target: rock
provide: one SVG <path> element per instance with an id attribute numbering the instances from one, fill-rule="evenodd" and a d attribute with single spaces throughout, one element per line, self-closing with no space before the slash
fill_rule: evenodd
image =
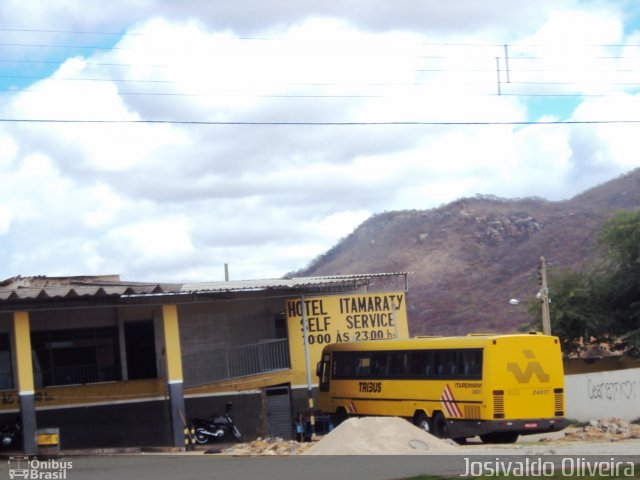
<path id="1" fill-rule="evenodd" d="M 220 452 L 226 455 L 240 456 L 251 455 L 293 455 L 300 454 L 312 445 L 309 443 L 302 443 L 292 440 L 288 441 L 281 438 L 272 438 L 268 437 L 264 439 L 259 438 L 251 442 L 236 445 Z"/>
<path id="2" fill-rule="evenodd" d="M 640 425 L 635 425 L 618 418 L 609 418 L 611 419 L 590 420 L 588 424 L 580 429 L 567 429 L 565 437 L 570 440 L 593 441 L 618 441 L 633 438 L 640 438 Z"/>

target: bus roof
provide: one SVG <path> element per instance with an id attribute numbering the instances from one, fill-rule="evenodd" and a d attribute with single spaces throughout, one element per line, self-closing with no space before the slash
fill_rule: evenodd
<path id="1" fill-rule="evenodd" d="M 326 346 L 324 351 L 336 351 L 397 350 L 405 350 L 434 348 L 435 349 L 460 348 L 480 348 L 498 341 L 521 341 L 535 339 L 557 339 L 557 337 L 549 336 L 536 332 L 532 332 L 524 334 L 472 334 L 465 336 L 435 337 L 417 337 L 405 339 L 379 340 L 335 343 Z"/>

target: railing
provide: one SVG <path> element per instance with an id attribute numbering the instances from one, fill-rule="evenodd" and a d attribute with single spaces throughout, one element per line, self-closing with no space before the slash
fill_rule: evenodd
<path id="1" fill-rule="evenodd" d="M 98 366 L 94 364 L 82 365 L 63 367 L 54 367 L 51 372 L 52 376 L 50 385 L 59 385 L 80 384 L 96 382 L 99 380 L 98 371 Z"/>
<path id="2" fill-rule="evenodd" d="M 289 352 L 287 339 L 279 339 L 262 341 L 254 344 L 211 350 L 184 355 L 182 359 L 185 386 L 193 386 L 233 378 L 252 375 L 290 368 Z"/>

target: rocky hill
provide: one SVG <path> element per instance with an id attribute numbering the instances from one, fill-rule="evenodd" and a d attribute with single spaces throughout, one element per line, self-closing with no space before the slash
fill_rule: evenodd
<path id="1" fill-rule="evenodd" d="M 470 332 L 508 332 L 516 330 L 529 322 L 525 304 L 539 291 L 537 271 L 540 257 L 545 256 L 549 270 L 568 266 L 581 269 L 596 258 L 595 244 L 600 226 L 605 218 L 615 210 L 640 208 L 640 168 L 583 193 L 567 201 L 553 202 L 537 198 L 507 199 L 485 196 L 462 199 L 436 209 L 387 212 L 371 217 L 333 248 L 318 258 L 306 269 L 295 274 L 316 275 L 410 271 L 407 304 L 411 334 L 462 334 Z M 519 299 L 521 304 L 511 305 L 509 299 Z"/>

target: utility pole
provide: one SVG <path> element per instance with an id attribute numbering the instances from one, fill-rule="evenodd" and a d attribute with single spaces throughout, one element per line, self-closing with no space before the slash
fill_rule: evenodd
<path id="1" fill-rule="evenodd" d="M 545 258 L 540 256 L 539 275 L 540 291 L 537 297 L 541 300 L 542 314 L 542 330 L 545 335 L 551 335 L 551 333 L 549 303 L 550 303 L 549 296 L 549 292 L 547 283 L 546 268 Z"/>
<path id="2" fill-rule="evenodd" d="M 309 351 L 307 315 L 305 300 L 305 295 L 300 295 L 301 306 L 304 347 L 305 361 L 307 385 L 307 396 L 310 418 L 311 438 L 315 440 L 315 424 L 314 405 L 313 392 L 311 378 L 310 356 Z"/>

